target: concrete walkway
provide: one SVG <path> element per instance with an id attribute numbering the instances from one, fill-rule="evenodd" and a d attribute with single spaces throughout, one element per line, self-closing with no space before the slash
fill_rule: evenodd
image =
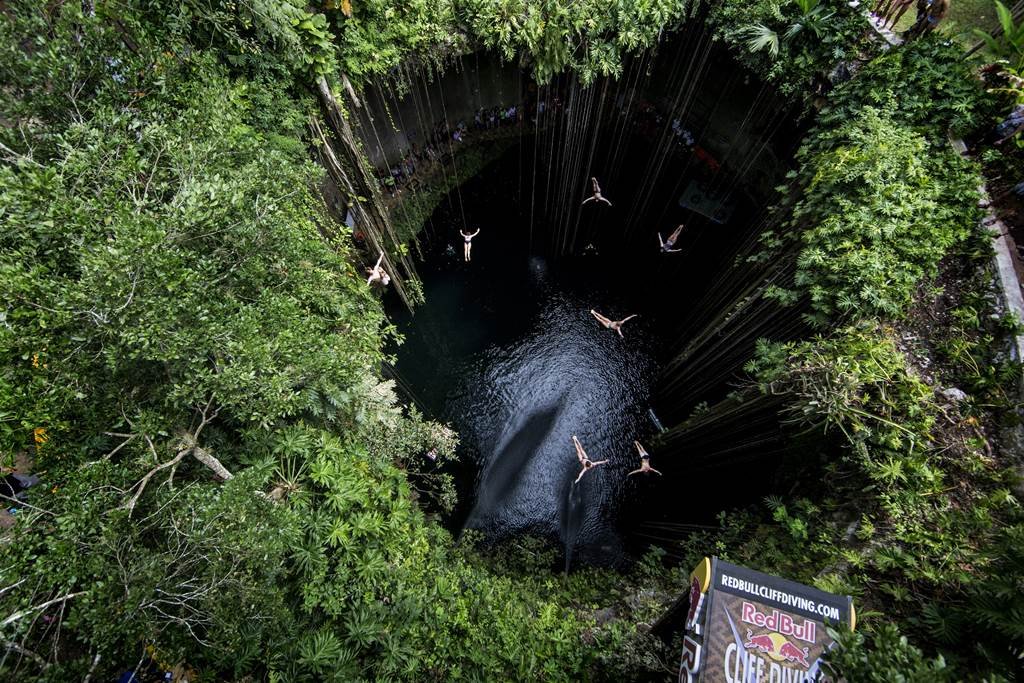
<path id="1" fill-rule="evenodd" d="M 1008 312 L 1015 313 L 1019 320 L 1024 322 L 1024 295 L 1021 288 L 1021 282 L 1024 277 L 1024 267 L 1021 263 L 1015 242 L 1010 234 L 1009 229 L 997 216 L 992 206 L 987 187 L 984 183 L 978 188 L 981 196 L 980 206 L 986 210 L 986 215 L 981 224 L 993 235 L 994 263 L 996 270 L 996 280 L 1002 295 L 1003 302 Z M 1011 351 L 1017 361 L 1024 361 L 1024 335 L 1016 335 L 1013 340 Z M 962 155 L 966 155 L 967 147 L 961 139 L 951 139 L 951 143 L 955 150 Z"/>
<path id="2" fill-rule="evenodd" d="M 868 21 L 875 30 L 877 34 L 881 36 L 890 46 L 897 46 L 903 43 L 903 39 L 891 30 L 882 26 L 883 19 L 872 15 L 868 15 Z"/>

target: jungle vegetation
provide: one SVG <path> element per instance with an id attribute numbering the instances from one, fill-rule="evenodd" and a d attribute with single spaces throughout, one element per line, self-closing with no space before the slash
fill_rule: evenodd
<path id="1" fill-rule="evenodd" d="M 832 663 L 849 680 L 1013 679 L 1024 650 L 1024 534 L 1012 457 L 991 447 L 996 430 L 1013 417 L 1019 368 L 999 352 L 999 341 L 1019 323 L 994 312 L 988 275 L 989 239 L 978 226 L 979 168 L 949 150 L 944 135 L 990 126 L 1001 102 L 982 87 L 958 49 L 933 38 L 876 56 L 848 3 L 723 3 L 713 8 L 664 0 L 606 3 L 559 0 L 329 1 L 317 9 L 295 1 L 133 0 L 122 2 L 6 2 L 0 48 L 0 456 L 29 455 L 43 480 L 6 533 L 0 571 L 0 673 L 13 680 L 109 680 L 142 661 L 191 667 L 205 680 L 622 680 L 665 676 L 677 655 L 645 631 L 682 589 L 693 559 L 711 553 L 856 597 L 863 623 Z M 767 293 L 780 306 L 798 308 L 814 332 L 806 340 L 751 348 L 748 392 L 777 396 L 785 425 L 818 432 L 827 489 L 723 517 L 722 529 L 688 538 L 683 562 L 667 563 L 656 550 L 628 573 L 584 569 L 563 579 L 550 574 L 550 550 L 530 541 L 480 554 L 469 539 L 457 546 L 433 514 L 453 505 L 451 483 L 419 467 L 425 451 L 453 458 L 457 435 L 402 405 L 379 371 L 394 330 L 356 267 L 351 236 L 325 202 L 310 121 L 324 116 L 314 86 L 322 76 L 337 90 L 476 49 L 496 50 L 543 81 L 569 68 L 585 83 L 620 72 L 624 54 L 649 48 L 684 21 L 705 21 L 754 75 L 815 103 L 816 89 L 842 60 L 864 59 L 858 74 L 829 93 L 778 197 L 779 228 L 763 234 L 758 260 L 791 260 L 794 275 Z M 749 48 L 751 22 L 777 33 L 777 51 Z M 940 300 L 941 334 L 923 334 L 916 322 Z M 941 391 L 955 385 L 967 399 L 952 402 Z"/>

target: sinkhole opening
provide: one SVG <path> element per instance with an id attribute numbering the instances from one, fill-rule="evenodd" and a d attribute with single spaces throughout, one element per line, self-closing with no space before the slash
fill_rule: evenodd
<path id="1" fill-rule="evenodd" d="M 433 144 L 445 155 L 440 172 L 456 175 L 472 144 L 491 153 L 465 181 L 450 184 L 416 238 L 425 302 L 411 313 L 392 300 L 391 314 L 403 339 L 392 372 L 403 394 L 429 417 L 450 424 L 460 435 L 460 461 L 452 467 L 460 504 L 448 520 L 451 530 L 476 529 L 495 542 L 528 532 L 563 543 L 567 563 L 620 564 L 655 544 L 669 545 L 695 526 L 714 524 L 719 511 L 752 503 L 786 478 L 783 458 L 756 433 L 736 424 L 728 431 L 695 432 L 688 445 L 661 446 L 662 431 L 727 398 L 741 377 L 736 361 L 759 335 L 755 325 L 741 340 L 708 332 L 712 322 L 728 316 L 737 299 L 728 282 L 742 272 L 741 249 L 758 235 L 774 185 L 782 178 L 801 131 L 786 106 L 719 54 L 698 70 L 679 69 L 680 60 L 693 59 L 693 45 L 682 44 L 630 62 L 622 78 L 584 88 L 570 78 L 538 88 L 519 72 L 483 55 L 461 71 L 400 94 L 377 93 L 364 117 L 363 138 L 373 136 L 384 172 L 420 146 Z M 582 477 L 571 438 L 576 435 L 592 460 L 609 460 Z M 646 445 L 660 474 L 628 474 L 641 465 L 634 440 Z M 417 186 L 395 190 L 393 218 L 417 198 Z M 619 335 L 597 323 L 591 309 L 616 320 L 635 314 Z M 438 126 L 423 111 L 444 111 L 444 136 L 460 130 L 459 139 L 430 140 Z M 505 135 L 487 116 L 518 107 Z M 658 247 L 679 224 L 684 226 L 672 253 Z M 611 205 L 591 201 L 593 176 Z M 460 233 L 477 231 L 467 262 Z M 678 356 L 691 346 L 684 375 L 678 374 Z M 385 115 L 404 124 L 387 129 L 378 123 Z"/>

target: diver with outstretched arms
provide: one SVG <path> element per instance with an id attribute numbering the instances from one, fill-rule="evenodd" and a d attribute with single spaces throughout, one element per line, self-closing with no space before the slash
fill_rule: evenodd
<path id="1" fill-rule="evenodd" d="M 597 180 L 596 177 L 591 177 L 593 194 L 582 202 L 581 206 L 591 201 L 605 202 L 608 206 L 612 206 L 612 203 L 606 198 L 602 196 L 601 189 Z"/>
<path id="2" fill-rule="evenodd" d="M 641 464 L 640 468 L 633 471 L 628 474 L 627 477 L 636 474 L 646 474 L 652 472 L 661 476 L 663 476 L 661 472 L 655 469 L 650 466 L 650 455 L 639 442 L 635 440 L 634 443 L 641 457 Z"/>
<path id="3" fill-rule="evenodd" d="M 663 253 L 673 253 L 683 251 L 680 249 L 673 248 L 681 233 L 684 228 L 684 224 L 680 224 L 671 234 L 667 240 L 663 239 L 660 232 L 658 234 L 660 248 Z"/>
<path id="4" fill-rule="evenodd" d="M 368 286 L 377 283 L 383 286 L 387 286 L 390 282 L 390 277 L 388 274 L 382 267 L 383 256 L 384 255 L 382 250 L 378 259 L 378 260 L 373 268 L 367 268 L 366 271 L 369 275 L 367 282 Z"/>
<path id="5" fill-rule="evenodd" d="M 471 260 L 472 239 L 480 232 L 479 227 L 474 233 L 468 234 L 460 230 L 460 234 L 464 237 L 464 260 L 468 262 Z"/>
<path id="6" fill-rule="evenodd" d="M 624 337 L 621 328 L 624 323 L 638 315 L 636 314 L 630 315 L 623 319 L 616 321 L 612 320 L 592 309 L 589 311 L 604 327 L 616 331 L 620 337 Z"/>
<path id="7" fill-rule="evenodd" d="M 609 460 L 591 461 L 588 457 L 582 445 L 576 435 L 573 435 L 572 438 L 576 451 L 577 458 L 581 464 L 582 468 L 573 485 L 578 483 L 586 473 L 595 467 L 605 464 Z"/>

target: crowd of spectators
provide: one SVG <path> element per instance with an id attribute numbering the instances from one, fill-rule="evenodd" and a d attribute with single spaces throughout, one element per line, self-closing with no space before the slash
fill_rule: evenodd
<path id="1" fill-rule="evenodd" d="M 405 188 L 415 189 L 424 170 L 436 164 L 444 165 L 450 163 L 459 145 L 490 137 L 492 131 L 513 126 L 546 126 L 553 115 L 567 110 L 561 97 L 556 95 L 547 100 L 540 97 L 524 103 L 478 108 L 470 121 L 459 119 L 452 124 L 447 118 L 440 120 L 431 127 L 422 141 L 416 141 L 416 132 L 408 131 L 409 145 L 401 159 L 391 164 L 378 174 L 378 180 L 393 198 Z M 623 95 L 614 102 L 624 121 L 640 135 L 656 141 L 664 129 L 666 117 L 653 103 L 643 100 L 627 100 Z M 672 152 L 692 154 L 712 172 L 719 170 L 718 162 L 696 142 L 694 134 L 684 126 L 680 116 L 671 119 L 671 138 Z"/>

